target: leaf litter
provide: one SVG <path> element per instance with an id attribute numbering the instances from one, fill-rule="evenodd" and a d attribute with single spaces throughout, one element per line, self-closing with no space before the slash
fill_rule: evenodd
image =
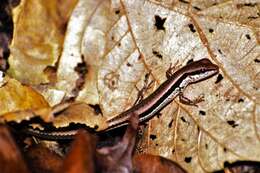
<path id="1" fill-rule="evenodd" d="M 207 57 L 220 67 L 221 71 L 219 75 L 201 83 L 188 87 L 185 92 L 186 96 L 190 98 L 203 94 L 206 100 L 195 107 L 183 105 L 176 100 L 162 111 L 160 116 L 150 121 L 137 147 L 142 148 L 143 152 L 155 155 L 160 155 L 176 162 L 189 172 L 210 172 L 223 169 L 226 162 L 247 161 L 259 161 L 260 156 L 259 113 L 259 69 L 259 3 L 243 1 L 210 1 L 202 3 L 201 1 L 129 1 L 125 0 L 103 1 L 87 1 L 79 0 L 73 10 L 68 23 L 62 51 L 58 49 L 62 46 L 63 36 L 55 27 L 59 28 L 62 24 L 55 25 L 53 30 L 58 32 L 58 42 L 49 41 L 50 45 L 57 44 L 58 48 L 54 53 L 35 47 L 35 51 L 43 51 L 47 58 L 54 58 L 45 62 L 33 56 L 26 56 L 27 48 L 19 53 L 14 45 L 23 46 L 16 39 L 20 25 L 15 25 L 14 38 L 12 43 L 9 74 L 23 83 L 33 85 L 38 92 L 43 94 L 49 104 L 54 105 L 67 99 L 74 99 L 85 104 L 99 105 L 103 118 L 108 118 L 119 113 L 133 105 L 138 92 L 137 88 L 143 87 L 145 75 L 150 72 L 155 85 L 145 94 L 148 95 L 160 85 L 166 79 L 165 72 L 168 68 L 170 63 L 183 66 L 190 61 Z M 93 119 L 83 116 L 76 117 L 78 109 L 68 113 L 68 118 L 50 119 L 55 127 L 60 127 L 55 121 L 64 126 L 77 122 L 88 125 Z M 49 80 L 43 70 L 48 66 L 55 66 L 56 80 Z M 39 64 L 40 69 L 34 65 L 37 73 L 31 74 L 34 70 L 28 68 L 29 62 L 17 57 L 24 57 L 36 62 L 44 62 Z M 93 108 L 86 108 L 88 114 L 95 116 Z M 86 74 L 82 75 L 82 71 L 76 69 L 82 64 L 85 70 Z M 62 94 L 54 99 L 52 90 Z M 24 63 L 18 67 L 12 62 L 16 57 L 19 64 Z M 43 83 L 47 83 L 43 91 L 38 89 Z M 26 2 L 30 6 L 28 1 L 21 1 L 21 11 Z M 93 122 L 101 127 L 102 121 Z M 22 112 L 17 115 L 24 113 L 24 108 L 17 108 Z M 30 106 L 25 109 L 33 110 L 36 108 Z M 49 37 L 45 39 L 53 39 L 56 37 Z M 34 46 L 34 42 L 29 45 Z"/>

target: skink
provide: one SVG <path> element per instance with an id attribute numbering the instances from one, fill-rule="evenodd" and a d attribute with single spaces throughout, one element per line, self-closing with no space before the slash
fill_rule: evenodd
<path id="1" fill-rule="evenodd" d="M 202 100 L 200 99 L 194 100 L 190 100 L 183 95 L 183 92 L 188 85 L 202 81 L 207 79 L 215 75 L 219 72 L 218 66 L 214 64 L 208 59 L 203 59 L 196 61 L 192 62 L 183 67 L 174 73 L 171 72 L 171 68 L 166 72 L 167 80 L 163 83 L 150 95 L 140 102 L 129 109 L 114 117 L 107 120 L 108 127 L 103 131 L 108 131 L 119 127 L 127 125 L 130 117 L 134 114 L 138 114 L 140 123 L 147 121 L 153 117 L 166 106 L 174 100 L 178 95 L 180 102 L 190 105 L 195 105 Z M 52 140 L 61 139 L 66 139 L 73 138 L 77 131 L 78 130 L 68 131 L 48 132 L 40 131 L 32 129 L 28 129 L 27 133 L 40 138 L 48 139 Z"/>

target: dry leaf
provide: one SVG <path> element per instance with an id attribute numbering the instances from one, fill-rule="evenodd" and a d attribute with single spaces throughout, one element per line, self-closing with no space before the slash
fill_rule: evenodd
<path id="1" fill-rule="evenodd" d="M 16 145 L 10 133 L 6 127 L 2 125 L 0 127 L 0 168 L 2 173 L 15 173 L 19 172 L 22 173 L 28 173 L 28 170 L 22 157 L 18 147 Z"/>
<path id="2" fill-rule="evenodd" d="M 30 147 L 25 153 L 28 164 L 28 165 L 32 171 L 33 172 L 38 173 L 45 172 L 52 173 L 56 172 L 61 168 L 62 164 L 62 157 L 60 156 L 56 153 L 50 150 L 44 146 L 40 144 L 39 145 Z"/>
<path id="3" fill-rule="evenodd" d="M 48 107 L 48 103 L 45 100 L 42 95 L 41 95 L 31 88 L 32 87 L 22 85 L 21 83 L 14 79 L 10 78 L 7 76 L 4 78 L 0 79 L 0 115 L 7 113 L 16 111 L 20 111 L 30 109 L 36 109 L 41 108 Z"/>
<path id="4" fill-rule="evenodd" d="M 155 173 L 159 172 L 168 173 L 186 173 L 179 165 L 167 159 L 157 156 L 150 155 L 146 154 L 138 154 L 140 155 L 135 155 L 133 159 L 134 168 L 135 172 L 142 173 Z"/>
<path id="5" fill-rule="evenodd" d="M 196 60 L 207 57 L 220 67 L 221 71 L 218 76 L 187 88 L 185 93 L 187 97 L 193 98 L 201 94 L 205 95 L 205 101 L 200 103 L 198 107 L 185 106 L 176 101 L 163 110 L 160 118 L 154 118 L 150 123 L 145 137 L 142 144 L 146 152 L 163 156 L 176 161 L 189 172 L 210 172 L 223 168 L 224 162 L 233 162 L 237 160 L 252 160 L 259 161 L 260 155 L 259 119 L 260 114 L 259 101 L 259 33 L 259 17 L 257 10 L 259 3 L 243 1 L 234 1 L 230 2 L 220 1 L 216 4 L 211 1 L 206 2 L 194 1 L 190 5 L 188 1 L 148 1 L 140 0 L 88 1 L 80 0 L 73 12 L 68 27 L 64 48 L 58 70 L 58 82 L 57 87 L 65 92 L 69 96 L 77 97 L 77 99 L 93 105 L 99 104 L 105 117 L 115 116 L 132 105 L 137 95 L 136 86 L 140 88 L 143 84 L 144 77 L 149 70 L 155 83 L 154 89 L 166 79 L 165 72 L 171 63 L 179 62 L 179 65 L 184 65 L 190 60 Z M 81 64 L 85 64 L 88 71 L 86 75 L 84 84 L 79 92 L 75 92 L 77 81 L 81 78 L 75 69 Z M 230 8 L 234 11 L 231 16 L 226 13 Z M 246 19 L 244 13 L 248 14 Z"/>
<path id="6" fill-rule="evenodd" d="M 42 92 L 52 105 L 59 103 L 65 97 L 75 97 L 79 101 L 94 105 L 99 104 L 105 118 L 114 116 L 132 106 L 137 95 L 136 87 L 141 88 L 147 73 L 151 71 L 151 77 L 155 82 L 154 88 L 147 91 L 147 95 L 159 86 L 166 79 L 165 72 L 171 64 L 178 62 L 182 66 L 191 60 L 196 60 L 206 57 L 219 66 L 221 71 L 218 76 L 188 87 L 185 93 L 187 97 L 193 98 L 201 94 L 205 95 L 205 100 L 197 108 L 180 104 L 177 100 L 163 110 L 159 118 L 155 118 L 150 122 L 141 144 L 145 152 L 161 155 L 177 162 L 189 172 L 210 172 L 224 168 L 224 162 L 233 162 L 239 160 L 259 161 L 260 155 L 260 143 L 259 68 L 259 2 L 242 0 L 226 1 L 227 0 L 211 1 L 194 0 L 190 2 L 186 1 L 167 0 L 163 1 L 153 0 L 102 0 L 80 0 L 73 11 L 68 26 L 64 46 L 57 70 L 57 82 L 54 87 L 47 86 Z M 39 14 L 30 15 L 34 10 L 35 6 L 43 4 L 43 1 L 29 1 L 22 1 L 17 13 L 12 50 L 12 55 L 9 60 L 11 68 L 9 72 L 21 81 L 37 84 L 56 81 L 48 79 L 48 77 L 56 78 L 55 70 L 46 68 L 55 64 L 59 55 L 64 33 L 57 28 L 65 23 L 56 18 L 55 2 L 38 10 Z M 84 114 L 89 112 L 92 116 L 93 110 L 84 105 L 74 108 L 56 119 L 56 127 L 67 126 L 71 123 L 79 123 L 97 125 L 103 128 L 102 121 L 87 120 Z M 44 18 L 38 19 L 46 9 L 53 10 L 53 21 L 47 15 L 43 15 L 48 23 L 46 24 Z M 28 26 L 32 21 L 37 21 L 36 25 L 49 26 L 40 28 Z M 1 84 L 1 89 L 8 85 L 4 80 Z M 55 35 L 45 35 L 46 31 Z M 48 114 L 44 108 L 43 115 Z M 27 34 L 20 35 L 23 30 Z M 36 18 L 32 20 L 28 15 Z M 68 16 L 62 16 L 65 20 Z"/>
<path id="7" fill-rule="evenodd" d="M 65 109 L 57 113 L 56 114 L 54 119 L 52 120 L 53 124 L 56 128 L 65 127 L 69 126 L 71 122 L 72 123 L 77 124 L 82 124 L 86 125 L 86 126 L 96 130 L 101 130 L 106 128 L 107 126 L 105 119 L 101 114 L 96 114 L 93 108 L 92 108 L 88 105 L 84 103 L 79 103 L 75 102 L 70 105 Z"/>
<path id="8" fill-rule="evenodd" d="M 64 34 L 64 28 L 68 17 L 66 17 L 74 6 L 73 4 L 78 0 L 68 1 L 62 1 L 62 2 L 50 0 L 49 1 L 43 0 L 21 0 L 19 6 L 13 11 L 14 17 L 14 34 L 11 46 L 11 55 L 9 58 L 9 65 L 10 63 L 9 73 L 14 77 L 23 83 L 34 84 L 46 83 L 51 81 L 54 79 L 48 79 L 48 68 L 54 67 L 61 52 Z M 66 7 L 65 3 L 70 5 Z"/>
<path id="9" fill-rule="evenodd" d="M 38 117 L 44 122 L 48 123 L 52 123 L 52 125 L 56 128 L 68 127 L 69 125 L 73 124 L 86 125 L 86 127 L 90 128 L 97 131 L 100 131 L 107 128 L 107 126 L 106 119 L 101 115 L 96 113 L 94 109 L 88 105 L 84 103 L 82 103 L 76 102 L 72 103 L 66 102 L 68 103 L 64 103 L 50 107 L 45 107 L 37 109 L 33 109 L 33 108 L 26 110 L 11 112 L 6 113 L 1 115 L 0 120 L 0 122 L 9 122 L 13 121 L 19 123 L 25 120 L 29 121 L 33 118 Z M 39 128 L 44 131 L 44 125 L 43 128 L 41 124 L 36 123 L 31 125 L 34 128 Z"/>
<path id="10" fill-rule="evenodd" d="M 137 132 L 138 132 L 138 122 L 139 124 L 138 115 L 134 113 L 130 119 L 130 122 L 124 135 L 122 139 L 117 143 L 111 146 L 107 146 L 97 149 L 96 158 L 97 156 L 97 162 L 98 172 L 107 173 L 113 172 L 114 173 L 129 173 L 133 172 L 133 168 L 132 155 L 134 150 Z"/>
<path id="11" fill-rule="evenodd" d="M 98 0 L 96 1 L 79 1 L 75 9 L 74 10 L 72 15 L 68 24 L 63 51 L 60 59 L 58 68 L 57 73 L 57 88 L 66 91 L 68 96 L 75 96 L 74 90 L 76 87 L 76 82 L 79 78 L 79 76 L 75 69 L 76 69 L 78 65 L 83 64 L 84 60 L 84 54 L 81 53 L 82 36 L 85 31 L 85 27 L 88 23 L 92 17 L 93 7 L 103 1 Z M 91 87 L 91 91 L 86 93 L 93 99 L 97 102 L 98 97 L 96 97 L 98 93 L 95 88 L 95 82 L 88 86 Z M 88 73 L 86 78 L 90 78 L 90 81 L 96 78 L 95 67 L 91 66 L 88 66 Z M 93 64 L 98 64 L 99 59 L 93 59 Z M 95 40 L 92 41 L 95 42 Z"/>
<path id="12" fill-rule="evenodd" d="M 72 143 L 71 148 L 66 158 L 65 159 L 61 168 L 58 172 L 63 173 L 63 172 L 68 173 L 94 173 L 95 169 L 95 152 L 96 146 L 95 148 L 96 143 L 95 138 L 85 131 L 79 131 L 74 142 Z"/>

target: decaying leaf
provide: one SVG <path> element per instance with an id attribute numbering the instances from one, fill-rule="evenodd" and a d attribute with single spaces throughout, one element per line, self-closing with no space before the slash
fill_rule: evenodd
<path id="1" fill-rule="evenodd" d="M 94 137 L 88 133 L 83 131 L 79 131 L 74 142 L 72 143 L 71 148 L 67 156 L 64 161 L 62 166 L 58 172 L 63 173 L 63 172 L 68 173 L 94 173 L 95 169 L 95 149 L 96 141 Z"/>
<path id="2" fill-rule="evenodd" d="M 40 173 L 41 172 L 47 172 L 51 173 L 58 172 L 62 165 L 62 157 L 60 156 L 56 153 L 50 150 L 46 147 L 40 144 L 39 145 L 30 147 L 26 152 L 26 159 L 29 167 L 32 172 Z"/>
<path id="3" fill-rule="evenodd" d="M 57 117 L 52 120 L 53 124 L 56 128 L 65 127 L 69 126 L 70 123 L 79 124 L 83 124 L 87 126 L 96 130 L 101 130 L 106 128 L 107 126 L 105 119 L 102 115 L 98 114 L 96 114 L 95 110 L 86 104 L 84 103 L 79 103 L 75 102 L 65 109 L 61 111 L 55 115 Z"/>
<path id="4" fill-rule="evenodd" d="M 9 70 L 9 74 L 18 79 L 24 83 L 31 84 L 35 84 L 46 83 L 51 81 L 51 79 L 48 79 L 48 74 L 44 74 L 49 71 L 46 71 L 47 67 L 50 66 L 54 67 L 60 54 L 62 46 L 64 35 L 64 28 L 66 23 L 67 17 L 74 5 L 73 5 L 77 0 L 70 1 L 34 0 L 21 0 L 20 4 L 14 11 L 14 34 L 11 46 L 11 55 L 9 58 L 10 69 Z M 66 7 L 65 4 L 69 4 L 71 5 Z M 59 5 L 62 3 L 64 5 Z"/>
<path id="5" fill-rule="evenodd" d="M 175 161 L 189 172 L 210 172 L 223 169 L 225 162 L 246 161 L 260 161 L 260 128 L 259 57 L 260 48 L 259 9 L 260 4 L 256 1 L 236 0 L 203 1 L 199 0 L 190 1 L 128 0 L 79 0 L 71 15 L 66 34 L 60 60 L 57 64 L 57 71 L 46 68 L 55 64 L 59 55 L 63 39 L 62 32 L 58 29 L 61 24 L 55 20 L 41 30 L 34 31 L 34 27 L 29 27 L 30 21 L 36 21 L 28 16 L 38 17 L 35 15 L 28 15 L 33 11 L 25 9 L 42 4 L 40 0 L 33 2 L 28 0 L 21 3 L 19 15 L 29 20 L 19 23 L 21 17 L 16 17 L 14 40 L 12 44 L 12 55 L 9 60 L 11 68 L 9 72 L 19 80 L 33 84 L 51 82 L 52 86 L 46 85 L 45 89 L 41 90 L 52 106 L 58 104 L 63 98 L 73 97 L 77 100 L 85 103 L 76 103 L 65 109 L 55 118 L 51 119 L 56 127 L 62 127 L 67 126 L 71 123 L 80 123 L 92 127 L 104 127 L 103 123 L 106 118 L 117 115 L 133 105 L 139 89 L 143 86 L 146 74 L 150 73 L 155 86 L 146 92 L 146 96 L 157 88 L 162 82 L 166 80 L 165 73 L 171 63 L 183 66 L 191 61 L 207 57 L 220 67 L 220 74 L 213 78 L 188 87 L 185 92 L 186 97 L 193 98 L 203 94 L 206 101 L 199 103 L 197 107 L 183 105 L 176 100 L 162 111 L 160 116 L 154 118 L 150 121 L 140 145 L 146 153 L 156 154 Z M 85 104 L 100 105 L 104 118 L 93 114 L 93 110 Z M 17 35 L 23 31 L 37 33 L 36 36 L 31 34 Z M 53 113 L 53 109 L 48 109 L 43 115 Z M 46 26 L 45 20 L 41 20 L 38 24 Z M 53 31 L 51 35 L 44 35 L 46 31 Z M 47 78 L 54 75 L 54 81 Z M 44 7 L 39 13 L 46 12 Z M 51 5 L 45 7 L 52 9 Z M 1 84 L 2 88 L 7 84 Z M 93 115 L 94 119 L 88 118 Z"/>
<path id="6" fill-rule="evenodd" d="M 86 127 L 88 127 L 94 130 L 99 131 L 107 128 L 107 126 L 106 119 L 102 116 L 100 114 L 96 114 L 95 110 L 86 104 L 77 102 L 72 103 L 66 102 L 68 103 L 64 103 L 51 107 L 47 107 L 36 109 L 31 108 L 31 109 L 20 111 L 16 111 L 3 114 L 0 118 L 0 122 L 9 122 L 13 121 L 19 123 L 24 120 L 30 121 L 33 118 L 38 117 L 42 120 L 47 123 L 52 123 L 52 125 L 56 128 L 68 127 L 71 123 L 76 124 L 86 125 Z M 39 128 L 39 124 L 35 124 L 30 126 L 35 127 Z M 42 131 L 45 128 L 40 126 Z"/>
<path id="7" fill-rule="evenodd" d="M 20 152 L 8 130 L 6 127 L 1 125 L 0 128 L 0 164 L 1 172 L 6 173 L 16 173 L 18 172 L 23 173 L 27 173 L 29 172 L 23 159 Z"/>
<path id="8" fill-rule="evenodd" d="M 199 1 L 195 1 L 193 2 L 193 6 L 199 8 L 197 9 L 201 9 L 196 12 L 200 15 L 205 15 L 212 18 L 224 20 L 226 21 L 237 22 L 240 24 L 251 27 L 252 31 L 259 32 L 260 30 L 259 9 L 260 5 L 259 2 L 255 1 L 256 0 L 248 1 L 235 0 L 233 1 L 227 1 L 223 0 L 222 2 L 209 4 L 203 3 Z"/>
<path id="9" fill-rule="evenodd" d="M 31 109 L 37 109 L 41 108 L 48 107 L 48 104 L 43 97 L 43 96 L 38 93 L 33 89 L 29 86 L 22 85 L 20 82 L 7 76 L 1 79 L 0 80 L 0 85 L 1 83 L 0 90 L 0 115 L 11 112 L 17 111 L 21 111 Z"/>
<path id="10" fill-rule="evenodd" d="M 186 171 L 182 169 L 179 165 L 175 163 L 170 160 L 157 156 L 150 155 L 146 154 L 142 154 L 138 155 L 135 155 L 133 159 L 134 168 L 135 172 L 142 173 L 147 173 L 149 169 L 149 173 L 155 173 L 159 172 L 168 173 L 186 173 Z"/>
<path id="11" fill-rule="evenodd" d="M 79 1 L 76 7 L 73 12 L 73 13 L 68 24 L 66 36 L 63 50 L 62 55 L 59 62 L 59 66 L 57 72 L 57 88 L 66 91 L 67 96 L 75 96 L 74 90 L 76 87 L 76 82 L 79 78 L 79 74 L 76 71 L 77 65 L 84 64 L 85 58 L 84 60 L 84 55 L 81 51 L 81 47 L 83 43 L 82 40 L 82 36 L 85 32 L 85 27 L 88 26 L 91 19 L 96 8 L 94 7 L 103 2 L 98 0 L 96 1 Z M 91 90 L 88 92 L 88 96 L 95 100 L 95 103 L 98 103 L 98 94 L 95 87 L 95 83 L 92 82 L 89 86 Z M 96 79 L 95 67 L 88 65 L 87 69 L 89 72 L 86 77 L 91 81 Z M 92 58 L 92 62 L 96 65 L 100 64 L 99 63 L 99 59 Z M 93 40 L 93 43 L 97 41 Z"/>
<path id="12" fill-rule="evenodd" d="M 137 92 L 136 87 L 142 86 L 144 77 L 147 72 L 151 72 L 151 76 L 155 83 L 154 89 L 166 79 L 165 72 L 171 64 L 185 65 L 189 61 L 207 57 L 220 67 L 221 71 L 218 76 L 187 88 L 185 94 L 189 99 L 203 94 L 206 100 L 197 107 L 185 106 L 176 101 L 163 110 L 160 118 L 154 118 L 150 123 L 142 145 L 146 152 L 163 156 L 176 161 L 189 172 L 209 172 L 223 168 L 224 162 L 233 162 L 237 160 L 252 160 L 259 161 L 260 156 L 259 89 L 259 49 L 258 23 L 259 19 L 258 10 L 259 3 L 243 1 L 232 1 L 204 2 L 198 1 L 164 1 L 124 0 L 118 1 L 80 1 L 72 14 L 72 20 L 66 36 L 65 47 L 58 71 L 58 87 L 70 96 L 76 96 L 78 100 L 95 105 L 99 104 L 105 117 L 114 116 L 131 106 L 136 98 Z M 88 72 L 85 77 L 85 82 L 81 91 L 75 94 L 76 81 L 80 78 L 75 69 L 82 61 L 86 64 Z M 229 8 L 234 10 L 230 17 L 226 12 Z M 72 28 L 77 21 L 80 22 L 80 28 Z M 85 9 L 90 9 L 87 14 Z M 247 13 L 247 18 L 242 14 Z"/>
<path id="13" fill-rule="evenodd" d="M 249 163 L 245 162 L 239 162 L 241 163 L 237 163 L 229 165 L 224 169 L 224 172 L 239 173 L 248 173 L 246 172 L 258 173 L 260 171 L 260 167 L 259 164 L 252 162 L 247 162 Z"/>
<path id="14" fill-rule="evenodd" d="M 125 133 L 123 137 L 119 142 L 112 146 L 107 146 L 97 149 L 97 154 L 96 152 L 97 160 L 97 167 L 99 168 L 98 172 L 109 173 L 111 172 L 116 173 L 129 173 L 133 172 L 133 167 L 132 156 L 134 149 L 136 138 L 139 120 L 138 119 L 138 115 L 136 114 L 132 114 L 134 115 L 130 118 L 130 122 Z"/>

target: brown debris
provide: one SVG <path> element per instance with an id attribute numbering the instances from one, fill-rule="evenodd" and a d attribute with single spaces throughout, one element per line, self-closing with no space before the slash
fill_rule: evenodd
<path id="1" fill-rule="evenodd" d="M 138 172 L 139 173 L 147 173 L 149 169 L 149 173 L 155 173 L 159 172 L 168 173 L 186 173 L 186 171 L 176 163 L 172 161 L 165 158 L 159 156 L 155 156 L 147 154 L 138 154 L 140 155 L 135 155 L 133 159 L 134 167 L 134 171 Z"/>
<path id="2" fill-rule="evenodd" d="M 16 172 L 23 173 L 27 173 L 29 172 L 22 157 L 20 152 L 13 139 L 7 128 L 5 126 L 1 125 L 0 128 L 0 167 L 1 173 L 18 173 Z"/>
<path id="3" fill-rule="evenodd" d="M 31 172 L 36 173 L 59 173 L 63 172 L 68 173 L 111 173 L 109 172 L 118 173 L 129 173 L 133 172 L 138 173 L 154 173 L 158 172 L 169 173 L 185 173 L 187 172 L 176 163 L 163 157 L 146 154 L 132 155 L 134 149 L 138 124 L 138 120 L 137 116 L 132 116 L 131 122 L 127 129 L 125 134 L 122 139 L 118 141 L 115 145 L 96 148 L 96 138 L 86 131 L 80 131 L 71 145 L 70 150 L 65 158 L 57 154 L 41 144 L 35 144 L 27 149 L 25 147 L 23 153 L 27 162 L 24 161 L 6 126 L 0 126 L 0 167 L 1 173 L 14 173 L 19 172 L 26 173 L 28 172 L 27 165 Z M 260 170 L 256 163 L 247 166 L 246 163 L 238 165 L 232 165 L 224 170 L 226 172 L 238 173 L 253 172 Z M 59 146 L 61 150 L 65 151 L 68 146 L 67 144 Z M 27 142 L 27 146 L 32 144 L 32 142 Z"/>
<path id="4" fill-rule="evenodd" d="M 31 172 L 38 173 L 42 173 L 46 172 L 51 173 L 57 172 L 60 168 L 62 164 L 62 157 L 57 154 L 44 146 L 39 144 L 28 149 L 29 150 L 25 153 L 27 158 L 28 165 L 31 170 L 34 170 Z"/>
<path id="5" fill-rule="evenodd" d="M 228 173 L 259 173 L 260 171 L 260 167 L 259 163 L 255 162 L 243 162 L 243 161 L 239 163 L 230 164 L 232 165 L 227 165 L 227 166 L 224 170 L 225 173 L 227 172 Z"/>
<path id="6" fill-rule="evenodd" d="M 94 137 L 90 135 L 87 131 L 80 131 L 77 136 L 75 140 L 71 145 L 71 149 L 68 154 L 63 163 L 63 165 L 59 171 L 57 172 L 62 173 L 86 173 L 84 172 L 90 173 L 94 173 L 95 171 L 94 161 L 96 160 L 94 159 L 95 153 L 95 141 Z"/>
<path id="7" fill-rule="evenodd" d="M 122 140 L 115 145 L 110 147 L 104 147 L 100 149 L 97 150 L 97 154 L 98 168 L 101 168 L 102 172 L 107 173 L 111 172 L 116 173 L 128 173 L 132 172 L 133 168 L 132 161 L 132 154 L 134 149 L 137 131 L 138 125 L 138 115 L 133 114 L 130 120 L 130 123 Z"/>

